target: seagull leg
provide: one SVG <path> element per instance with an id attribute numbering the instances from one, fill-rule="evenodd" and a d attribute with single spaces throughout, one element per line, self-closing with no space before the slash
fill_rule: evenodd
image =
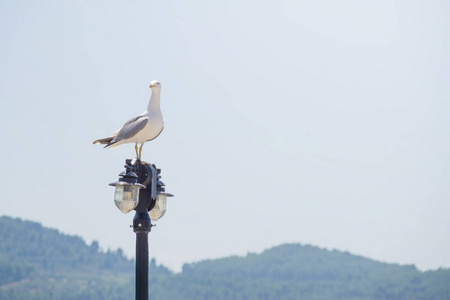
<path id="1" fill-rule="evenodd" d="M 144 143 L 142 143 L 139 149 L 139 159 L 141 159 L 141 154 Z"/>
<path id="2" fill-rule="evenodd" d="M 138 146 L 136 145 L 138 145 L 136 142 L 135 147 L 136 156 L 139 160 L 140 158 L 138 155 Z"/>

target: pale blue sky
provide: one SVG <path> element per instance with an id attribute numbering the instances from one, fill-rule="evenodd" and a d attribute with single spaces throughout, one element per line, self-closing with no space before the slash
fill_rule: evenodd
<path id="1" fill-rule="evenodd" d="M 81 235 L 86 241 L 98 240 L 103 248 L 122 248 L 131 257 L 134 252 L 134 234 L 129 227 L 134 214 L 122 215 L 113 204 L 113 189 L 107 184 L 116 181 L 125 159 L 135 156 L 132 144 L 109 150 L 91 144 L 93 140 L 109 135 L 131 117 L 144 111 L 150 96 L 149 81 L 159 79 L 162 83 L 162 107 L 166 128 L 158 139 L 144 146 L 143 159 L 159 166 L 168 190 L 176 195 L 168 204 L 168 211 L 150 234 L 150 253 L 160 262 L 176 270 L 185 262 L 259 251 L 282 243 L 297 242 L 347 251 L 383 261 L 417 265 L 421 269 L 450 267 L 450 189 L 449 162 L 450 60 L 450 4 L 446 1 L 183 1 L 55 1 L 8 1 L 0 3 L 1 123 L 3 134 L 0 154 L 6 162 L 0 176 L 3 194 L 0 198 L 0 214 L 38 221 L 65 233 Z"/>

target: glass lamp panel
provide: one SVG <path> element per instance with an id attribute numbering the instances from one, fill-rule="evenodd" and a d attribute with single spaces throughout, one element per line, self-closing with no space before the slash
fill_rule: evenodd
<path id="1" fill-rule="evenodd" d="M 167 195 L 161 194 L 157 194 L 157 196 L 156 203 L 154 207 L 149 213 L 151 220 L 155 221 L 159 219 L 164 215 L 166 211 Z"/>
<path id="2" fill-rule="evenodd" d="M 134 209 L 137 206 L 138 202 L 139 191 L 139 187 L 131 185 L 117 185 L 115 191 L 114 200 L 115 204 L 123 213 L 127 213 Z"/>
<path id="3" fill-rule="evenodd" d="M 165 212 L 166 210 L 167 199 L 167 195 L 163 194 L 158 194 L 157 197 L 157 202 L 159 203 L 159 207 L 161 211 Z"/>

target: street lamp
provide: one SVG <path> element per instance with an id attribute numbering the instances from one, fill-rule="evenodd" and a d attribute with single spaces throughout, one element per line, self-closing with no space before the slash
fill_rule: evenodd
<path id="1" fill-rule="evenodd" d="M 156 221 L 158 220 L 165 214 L 166 210 L 167 198 L 169 197 L 173 197 L 173 195 L 165 192 L 165 184 L 159 179 L 161 178 L 160 174 L 161 170 L 157 169 L 158 174 L 157 189 L 156 201 L 155 205 L 151 211 L 149 213 L 151 220 Z"/>
<path id="2" fill-rule="evenodd" d="M 119 181 L 109 185 L 117 187 L 115 189 L 114 202 L 118 209 L 124 213 L 127 213 L 136 208 L 138 203 L 139 189 L 143 188 L 145 189 L 147 187 L 139 183 L 138 182 L 138 176 L 134 173 L 132 168 L 126 165 L 126 171 L 119 174 Z"/>
<path id="3" fill-rule="evenodd" d="M 172 197 L 173 195 L 165 192 L 164 184 L 160 179 L 161 170 L 157 169 L 155 165 L 142 162 L 138 159 L 127 159 L 125 162 L 125 171 L 119 174 L 119 182 L 109 184 L 116 187 L 114 201 L 116 205 L 123 213 L 127 213 L 134 209 L 136 213 L 133 220 L 133 229 L 136 234 L 136 300 L 148 300 L 148 266 L 149 262 L 148 243 L 148 234 L 152 228 L 151 220 L 155 221 L 159 219 L 165 214 L 167 197 Z"/>

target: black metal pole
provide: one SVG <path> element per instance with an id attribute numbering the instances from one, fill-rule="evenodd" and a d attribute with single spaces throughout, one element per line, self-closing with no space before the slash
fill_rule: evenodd
<path id="1" fill-rule="evenodd" d="M 148 211 L 155 205 L 155 199 L 152 198 L 152 193 L 155 193 L 152 187 L 152 183 L 156 178 L 156 172 L 155 168 L 147 164 L 142 164 L 139 160 L 134 164 L 138 172 L 139 182 L 148 188 L 140 190 L 139 197 L 139 203 L 135 209 L 136 213 L 133 220 L 133 228 L 136 235 L 136 296 L 135 300 L 148 300 L 148 284 L 149 258 L 148 235 L 152 226 Z"/>
<path id="2" fill-rule="evenodd" d="M 133 222 L 134 231 L 136 234 L 136 292 L 136 300 L 148 300 L 148 271 L 149 261 L 148 238 L 148 234 L 151 228 L 151 223 L 148 212 L 146 210 L 144 213 L 136 212 Z"/>

